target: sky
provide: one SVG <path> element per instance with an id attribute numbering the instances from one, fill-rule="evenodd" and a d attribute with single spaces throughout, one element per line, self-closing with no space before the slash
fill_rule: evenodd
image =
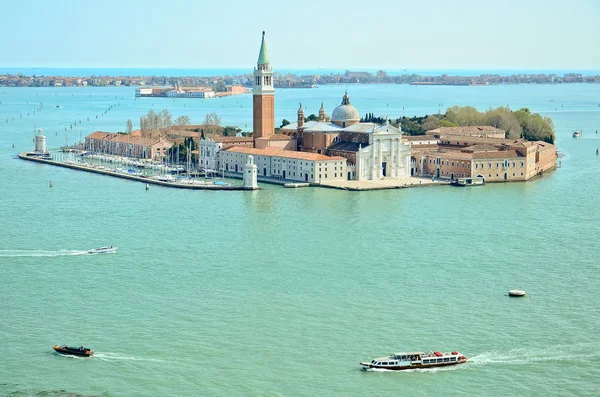
<path id="1" fill-rule="evenodd" d="M 274 69 L 329 68 L 352 69 L 366 68 L 397 69 L 600 69 L 600 0 L 492 0 L 378 0 L 374 1 L 354 0 L 241 1 L 237 0 L 52 0 L 5 0 L 0 8 L 0 67 L 194 68 L 250 68 L 256 63 L 262 31 L 266 30 L 266 43 Z"/>

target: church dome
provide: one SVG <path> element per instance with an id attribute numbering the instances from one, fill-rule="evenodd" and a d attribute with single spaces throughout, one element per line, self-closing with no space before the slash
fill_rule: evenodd
<path id="1" fill-rule="evenodd" d="M 335 108 L 332 114 L 331 118 L 332 122 L 338 122 L 336 123 L 347 122 L 360 122 L 360 116 L 358 111 L 355 107 L 351 105 L 347 92 L 346 92 L 343 98 L 341 105 Z"/>

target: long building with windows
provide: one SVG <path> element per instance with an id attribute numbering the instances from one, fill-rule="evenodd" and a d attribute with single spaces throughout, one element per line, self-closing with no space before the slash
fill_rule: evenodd
<path id="1" fill-rule="evenodd" d="M 130 157 L 134 157 L 148 159 L 161 159 L 173 145 L 173 143 L 162 138 L 158 138 L 142 137 L 141 134 L 132 133 L 134 134 L 110 133 L 97 131 L 85 137 L 85 150 L 93 152 Z"/>
<path id="2" fill-rule="evenodd" d="M 411 165 L 411 175 L 426 176 L 431 176 L 453 180 L 460 177 L 483 177 L 486 182 L 517 181 L 526 181 L 556 167 L 557 155 L 556 146 L 542 141 L 526 141 L 522 139 L 508 139 L 477 136 L 443 135 L 445 134 L 408 137 L 407 142 L 412 148 Z"/>
<path id="3" fill-rule="evenodd" d="M 337 156 L 327 156 L 319 154 L 285 150 L 274 147 L 260 149 L 237 146 L 219 152 L 219 162 L 218 167 L 224 167 L 225 172 L 241 172 L 249 154 L 254 156 L 254 161 L 257 167 L 257 175 L 261 176 L 302 182 L 317 183 L 336 181 L 342 181 L 347 179 L 346 158 Z"/>

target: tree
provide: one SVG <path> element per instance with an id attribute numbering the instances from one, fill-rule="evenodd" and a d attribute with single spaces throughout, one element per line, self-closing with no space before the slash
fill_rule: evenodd
<path id="1" fill-rule="evenodd" d="M 441 116 L 433 115 L 426 117 L 424 122 L 423 123 L 423 127 L 425 131 L 429 131 L 438 128 Z"/>
<path id="2" fill-rule="evenodd" d="M 127 134 L 131 134 L 133 127 L 131 119 L 128 119 L 126 123 L 126 132 Z"/>
<path id="3" fill-rule="evenodd" d="M 175 120 L 175 124 L 179 126 L 183 126 L 191 124 L 190 123 L 190 118 L 187 116 L 180 116 Z"/>
<path id="4" fill-rule="evenodd" d="M 281 124 L 280 127 L 281 128 L 282 128 L 290 124 L 291 124 L 287 119 L 283 119 Z"/>
<path id="5" fill-rule="evenodd" d="M 318 116 L 314 115 L 316 114 L 312 114 L 307 117 L 305 117 L 305 122 L 310 121 L 318 121 Z"/>
<path id="6" fill-rule="evenodd" d="M 204 129 L 206 134 L 216 134 L 220 133 L 221 128 L 220 127 L 221 119 L 215 112 L 211 112 L 206 115 L 204 121 L 205 128 Z"/>
<path id="7" fill-rule="evenodd" d="M 486 124 L 506 131 L 506 137 L 513 139 L 517 139 L 521 137 L 522 133 L 522 127 L 514 112 L 513 112 L 507 107 L 499 107 L 495 109 L 489 109 L 486 113 L 487 122 Z"/>

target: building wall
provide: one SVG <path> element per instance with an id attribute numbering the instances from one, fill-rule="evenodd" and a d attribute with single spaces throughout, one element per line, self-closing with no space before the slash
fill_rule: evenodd
<path id="1" fill-rule="evenodd" d="M 116 155 L 128 157 L 146 158 L 149 159 L 154 158 L 157 154 L 157 150 L 153 151 L 151 147 L 146 145 L 126 143 L 115 141 L 110 141 L 86 137 L 85 144 L 85 149 L 92 152 L 103 153 L 112 155 Z"/>
<path id="2" fill-rule="evenodd" d="M 399 133 L 397 136 L 373 136 L 371 145 L 361 150 L 356 157 L 356 180 L 374 180 L 386 177 L 399 178 L 410 176 L 410 164 L 411 153 L 410 149 L 403 144 Z"/>
<path id="3" fill-rule="evenodd" d="M 474 177 L 479 175 L 483 176 L 486 182 L 517 181 L 522 181 L 526 180 L 526 169 L 527 159 L 524 157 L 504 157 L 481 159 L 471 159 L 459 158 L 449 153 L 431 153 L 433 154 L 419 155 L 415 156 L 416 164 L 416 170 L 415 175 L 428 176 L 434 176 L 442 178 L 450 179 L 462 177 Z"/>
<path id="4" fill-rule="evenodd" d="M 274 147 L 286 150 L 296 151 L 297 149 L 296 139 L 284 140 L 271 140 L 264 138 L 255 139 L 255 143 L 254 147 L 258 149 L 263 149 L 267 147 Z"/>
<path id="5" fill-rule="evenodd" d="M 198 149 L 199 153 L 199 165 L 201 169 L 219 170 L 218 163 L 218 155 L 219 151 L 221 151 L 223 147 L 222 143 L 213 141 L 208 139 L 201 139 L 199 143 Z"/>
<path id="6" fill-rule="evenodd" d="M 303 132 L 303 142 L 302 151 L 323 154 L 325 154 L 327 148 L 335 142 L 337 141 L 339 134 L 333 133 L 319 133 Z"/>
<path id="7" fill-rule="evenodd" d="M 314 160 L 294 159 L 276 156 L 254 155 L 254 162 L 257 167 L 257 175 L 271 177 L 279 178 L 301 182 L 319 183 L 333 181 L 347 180 L 346 161 L 341 159 L 321 160 Z M 241 173 L 244 165 L 247 161 L 248 154 L 224 151 L 219 152 L 219 160 L 225 168 L 226 172 L 236 172 Z"/>
<path id="8" fill-rule="evenodd" d="M 255 138 L 266 137 L 272 135 L 274 132 L 274 95 L 271 94 L 253 95 L 253 130 Z"/>

